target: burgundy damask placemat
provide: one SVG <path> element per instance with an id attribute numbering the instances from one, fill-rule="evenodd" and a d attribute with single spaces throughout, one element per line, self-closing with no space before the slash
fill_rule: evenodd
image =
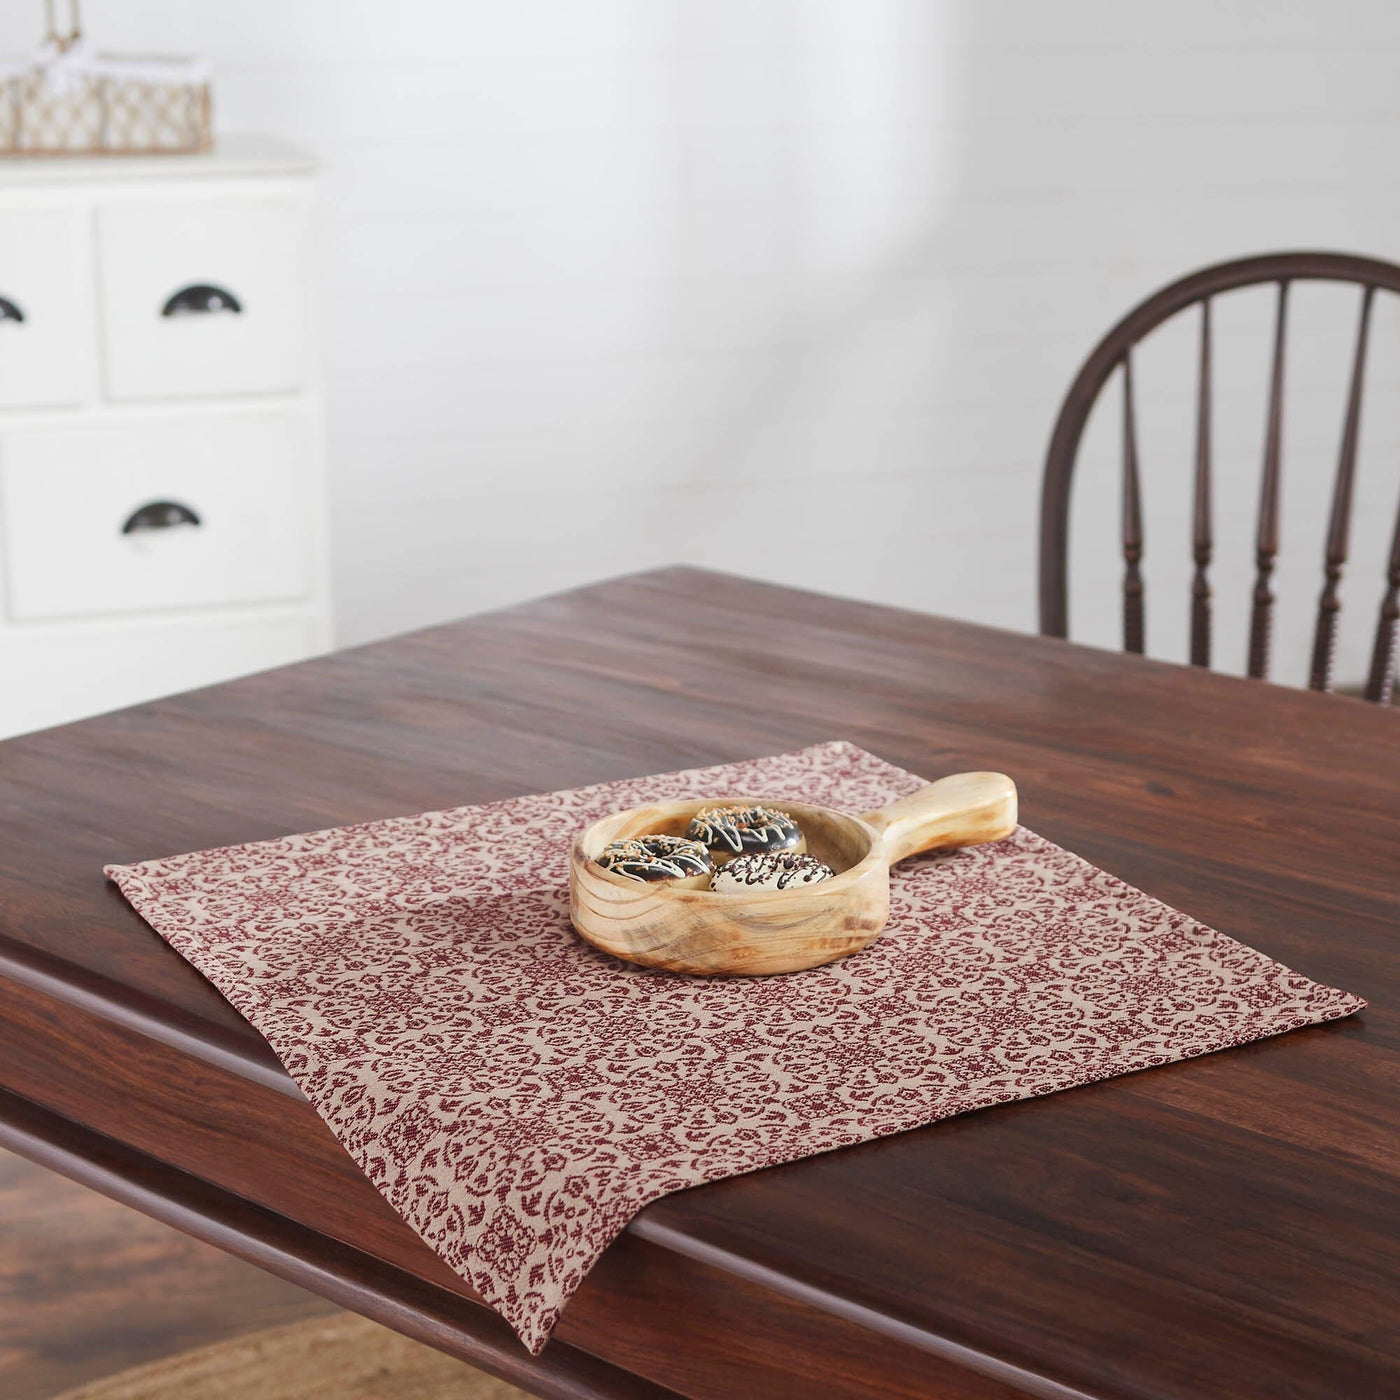
<path id="1" fill-rule="evenodd" d="M 107 868 L 136 909 L 264 1035 L 319 1114 L 402 1218 L 538 1351 L 591 1264 L 641 1207 L 672 1191 L 932 1123 L 953 1115 L 1214 1051 L 1361 1010 L 1362 999 L 1314 982 L 1149 897 L 1023 828 L 997 844 L 904 862 L 892 872 L 892 918 L 882 939 L 836 965 L 774 978 L 707 980 L 635 968 L 584 946 L 568 924 L 567 848 L 576 829 L 605 813 L 653 799 L 757 794 L 863 812 L 908 794 L 926 782 L 845 742 L 789 754 Z"/>

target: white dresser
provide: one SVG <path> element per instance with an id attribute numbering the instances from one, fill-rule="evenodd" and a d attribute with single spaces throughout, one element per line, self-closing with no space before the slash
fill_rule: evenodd
<path id="1" fill-rule="evenodd" d="M 0 161 L 0 736 L 42 727 L 306 657 L 331 645 L 323 436 L 313 277 L 313 164 L 303 153 L 270 139 L 228 138 L 209 156 L 136 159 Z"/>

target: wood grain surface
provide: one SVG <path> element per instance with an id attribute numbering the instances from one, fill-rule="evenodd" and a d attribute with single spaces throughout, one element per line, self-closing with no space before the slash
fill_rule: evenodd
<path id="1" fill-rule="evenodd" d="M 0 1100 L 0 1138 L 296 1280 L 548 1394 L 758 1396 L 1094 1397 L 1098 1400 L 1337 1400 L 1400 1394 L 1400 966 L 1400 729 L 1391 710 L 686 569 L 637 576 L 0 745 Z M 541 1358 L 530 1360 L 375 1197 L 250 1028 L 101 879 L 102 864 L 778 751 L 843 737 L 930 778 L 968 769 L 1003 770 L 1018 782 L 1023 822 L 1136 885 L 1313 976 L 1369 998 L 1364 1015 L 1211 1057 L 991 1111 L 666 1198 L 645 1210 L 597 1265 Z"/>
<path id="2" fill-rule="evenodd" d="M 881 934 L 889 918 L 889 865 L 915 853 L 1001 840 L 1016 830 L 1017 812 L 1015 784 L 1003 773 L 952 774 L 885 808 L 858 816 L 790 801 L 778 805 L 797 822 L 802 834 L 799 850 L 825 863 L 832 873 L 823 882 L 789 889 L 709 889 L 709 874 L 680 881 L 640 881 L 600 867 L 595 859 L 611 842 L 653 835 L 684 836 L 697 812 L 716 799 L 656 802 L 606 816 L 580 831 L 571 845 L 569 878 L 570 916 L 576 931 L 590 944 L 627 961 L 695 975 L 766 975 L 794 972 L 836 961 L 864 948 Z M 720 799 L 724 805 L 773 805 L 766 795 Z"/>
<path id="3" fill-rule="evenodd" d="M 863 948 L 881 934 L 889 914 L 889 868 L 877 833 L 857 817 L 806 804 L 783 801 L 781 809 L 796 821 L 803 835 L 803 849 L 837 872 L 821 884 L 782 891 L 722 891 L 675 888 L 665 881 L 641 882 L 601 868 L 594 858 L 612 841 L 651 833 L 683 834 L 696 812 L 713 802 L 707 799 L 662 801 L 610 814 L 584 828 L 571 843 L 569 872 L 570 916 L 577 933 L 592 945 L 634 963 L 702 976 L 763 975 L 792 972 L 835 961 Z M 728 805 L 762 805 L 766 797 L 746 797 Z"/>
<path id="4" fill-rule="evenodd" d="M 118 1371 L 279 1324 L 335 1316 L 338 1311 L 326 1301 L 12 1154 L 0 1152 L 0 1395 L 7 1400 L 38 1400 Z"/>

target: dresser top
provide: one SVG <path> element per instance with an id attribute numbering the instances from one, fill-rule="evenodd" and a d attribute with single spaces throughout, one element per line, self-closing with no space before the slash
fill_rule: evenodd
<path id="1" fill-rule="evenodd" d="M 314 171 L 317 163 L 308 152 L 279 137 L 239 133 L 217 136 L 212 152 L 187 155 L 165 154 L 133 156 L 40 156 L 0 157 L 0 188 L 53 183 L 203 178 L 231 176 L 296 174 Z"/>

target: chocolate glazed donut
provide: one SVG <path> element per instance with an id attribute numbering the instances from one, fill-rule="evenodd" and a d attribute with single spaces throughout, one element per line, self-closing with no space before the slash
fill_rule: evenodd
<path id="1" fill-rule="evenodd" d="M 741 854 L 764 854 L 782 851 L 806 852 L 806 844 L 802 831 L 790 815 L 777 809 L 754 805 L 728 805 L 701 808 L 692 819 L 686 833 L 687 837 L 706 846 L 716 867 Z"/>
<path id="2" fill-rule="evenodd" d="M 701 842 L 677 836 L 657 834 L 610 842 L 597 858 L 597 864 L 617 875 L 644 882 L 666 882 L 681 888 L 708 888 L 713 868 L 710 854 Z"/>

